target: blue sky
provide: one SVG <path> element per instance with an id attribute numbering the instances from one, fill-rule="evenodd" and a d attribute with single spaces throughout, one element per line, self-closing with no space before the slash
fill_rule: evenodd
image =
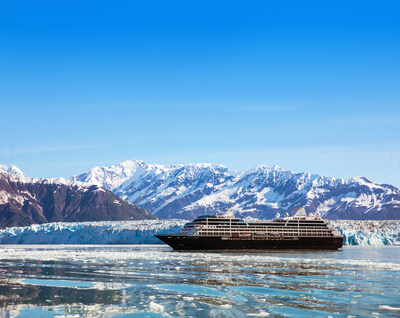
<path id="1" fill-rule="evenodd" d="M 258 164 L 275 165 L 298 172 L 305 171 L 338 177 L 365 176 L 379 183 L 400 184 L 400 5 L 398 1 L 365 1 L 43 1 L 10 1 L 0 3 L 0 163 L 18 165 L 27 175 L 38 177 L 72 176 L 96 165 L 110 165 L 135 157 L 153 163 L 174 163 L 207 162 L 220 163 L 234 169 L 248 169 Z"/>

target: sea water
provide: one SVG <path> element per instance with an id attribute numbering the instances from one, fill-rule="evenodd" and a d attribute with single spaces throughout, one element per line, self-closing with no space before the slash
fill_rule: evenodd
<path id="1" fill-rule="evenodd" d="M 253 252 L 249 251 L 231 252 L 183 252 L 173 251 L 166 245 L 9 245 L 0 247 L 0 317 L 330 317 L 400 317 L 400 247 L 346 247 L 337 251 L 273 251 Z"/>

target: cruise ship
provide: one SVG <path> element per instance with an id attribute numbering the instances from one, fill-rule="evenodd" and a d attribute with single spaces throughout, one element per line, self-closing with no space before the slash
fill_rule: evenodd
<path id="1" fill-rule="evenodd" d="M 319 213 L 307 215 L 304 208 L 298 208 L 293 216 L 290 216 L 286 213 L 282 219 L 277 212 L 275 220 L 260 220 L 249 222 L 239 218 L 235 217 L 231 214 L 225 214 L 221 216 L 207 215 L 197 217 L 194 221 L 187 223 L 178 234 L 173 234 L 157 235 L 155 236 L 176 250 L 220 250 L 263 249 L 267 250 L 272 249 L 338 249 L 342 247 L 343 243 L 343 237 L 335 229 L 331 228 L 327 221 L 322 219 Z"/>

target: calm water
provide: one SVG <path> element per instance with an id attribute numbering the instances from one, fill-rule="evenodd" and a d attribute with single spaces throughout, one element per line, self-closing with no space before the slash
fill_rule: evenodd
<path id="1" fill-rule="evenodd" d="M 74 245 L 26 246 L 0 246 L 0 317 L 191 317 L 345 317 L 349 316 L 366 317 L 400 317 L 400 247 L 381 247 L 377 248 L 347 247 L 340 251 L 266 252 L 258 253 L 225 253 L 175 252 L 165 245 L 83 246 Z"/>

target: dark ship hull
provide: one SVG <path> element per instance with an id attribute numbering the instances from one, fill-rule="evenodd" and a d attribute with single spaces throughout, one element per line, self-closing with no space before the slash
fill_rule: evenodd
<path id="1" fill-rule="evenodd" d="M 343 237 L 304 237 L 282 238 L 256 238 L 219 237 L 217 236 L 194 236 L 172 235 L 157 235 L 155 236 L 170 246 L 175 250 L 245 250 L 261 250 L 284 249 L 319 249 L 336 250 L 342 247 L 343 243 Z"/>

